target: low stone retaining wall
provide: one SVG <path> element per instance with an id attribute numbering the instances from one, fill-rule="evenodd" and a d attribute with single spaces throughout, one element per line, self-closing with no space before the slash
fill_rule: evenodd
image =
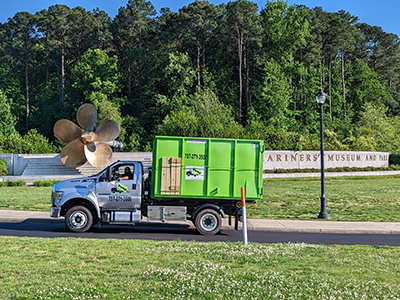
<path id="1" fill-rule="evenodd" d="M 46 170 L 48 171 L 48 175 L 67 175 L 64 171 L 70 171 L 70 175 L 74 175 L 75 169 L 71 169 L 61 163 L 60 154 L 0 154 L 0 159 L 5 161 L 8 173 L 9 176 L 38 175 L 46 175 Z M 118 152 L 113 154 L 112 162 L 119 160 L 127 160 L 142 161 L 146 166 L 151 164 L 152 156 L 150 152 Z M 101 168 L 96 168 L 87 163 L 77 169 L 81 173 L 85 175 L 90 174 L 88 175 L 94 174 L 101 170 Z M 27 172 L 30 174 L 23 174 L 29 165 L 34 163 L 42 166 L 42 171 L 35 174 L 33 167 L 33 172 Z M 54 167 L 55 164 L 57 168 Z"/>
<path id="2" fill-rule="evenodd" d="M 264 151 L 264 163 L 263 170 L 286 169 L 320 169 L 320 151 Z M 325 168 L 348 167 L 356 167 L 360 168 L 371 167 L 389 167 L 389 157 L 390 153 L 386 152 L 362 152 L 340 151 L 325 151 Z M 24 173 L 29 161 L 36 160 L 41 161 L 44 170 L 46 170 L 46 161 L 58 161 L 61 166 L 63 166 L 60 160 L 60 154 L 0 154 L 0 159 L 3 159 L 6 163 L 9 176 L 15 176 L 28 175 Z M 142 161 L 147 167 L 151 165 L 152 156 L 151 152 L 137 152 L 129 153 L 119 152 L 113 154 L 113 161 L 120 160 L 135 160 Z M 80 171 L 82 174 L 94 174 L 97 170 L 91 166 L 85 164 Z M 50 175 L 68 175 L 66 174 L 58 174 L 50 172 L 50 163 L 48 169 Z M 30 173 L 29 175 L 48 175 L 44 173 L 36 174 Z M 88 171 L 82 172 L 86 167 Z"/>

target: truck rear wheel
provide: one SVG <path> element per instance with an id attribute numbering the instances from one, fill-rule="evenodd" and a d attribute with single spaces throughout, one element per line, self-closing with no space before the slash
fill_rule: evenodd
<path id="1" fill-rule="evenodd" d="M 84 232 L 88 230 L 92 227 L 93 222 L 93 218 L 92 214 L 89 209 L 83 206 L 75 206 L 68 210 L 68 211 L 65 216 L 65 222 L 67 227 L 70 231 L 77 232 Z"/>
<path id="2" fill-rule="evenodd" d="M 198 231 L 203 235 L 214 235 L 219 232 L 220 228 L 221 230 L 222 220 L 219 214 L 219 213 L 212 209 L 204 209 L 198 213 L 195 219 L 195 226 Z"/>

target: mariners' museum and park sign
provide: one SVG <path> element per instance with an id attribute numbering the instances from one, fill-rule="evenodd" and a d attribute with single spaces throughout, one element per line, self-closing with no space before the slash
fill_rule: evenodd
<path id="1" fill-rule="evenodd" d="M 377 168 L 389 166 L 389 157 L 390 153 L 386 152 L 338 151 L 325 151 L 324 160 L 325 164 L 325 168 L 356 167 L 357 168 L 375 167 Z M 320 169 L 321 165 L 320 156 L 320 151 L 264 151 L 264 170 L 285 169 Z"/>

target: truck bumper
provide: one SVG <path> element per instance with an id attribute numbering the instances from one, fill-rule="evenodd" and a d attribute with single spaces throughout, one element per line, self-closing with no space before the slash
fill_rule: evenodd
<path id="1" fill-rule="evenodd" d="M 50 217 L 55 218 L 56 218 L 60 217 L 60 212 L 61 208 L 59 207 L 51 207 L 50 216 Z"/>

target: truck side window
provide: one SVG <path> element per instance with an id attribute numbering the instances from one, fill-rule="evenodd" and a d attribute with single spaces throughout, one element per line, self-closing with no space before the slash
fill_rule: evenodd
<path id="1" fill-rule="evenodd" d="M 120 178 L 120 180 L 133 180 L 134 174 L 133 175 L 134 169 L 134 165 L 124 165 L 123 168 L 123 173 Z"/>
<path id="2" fill-rule="evenodd" d="M 111 181 L 114 181 L 119 179 L 121 175 L 120 174 L 118 169 L 118 165 L 117 167 L 113 167 L 113 168 L 111 172 Z"/>

